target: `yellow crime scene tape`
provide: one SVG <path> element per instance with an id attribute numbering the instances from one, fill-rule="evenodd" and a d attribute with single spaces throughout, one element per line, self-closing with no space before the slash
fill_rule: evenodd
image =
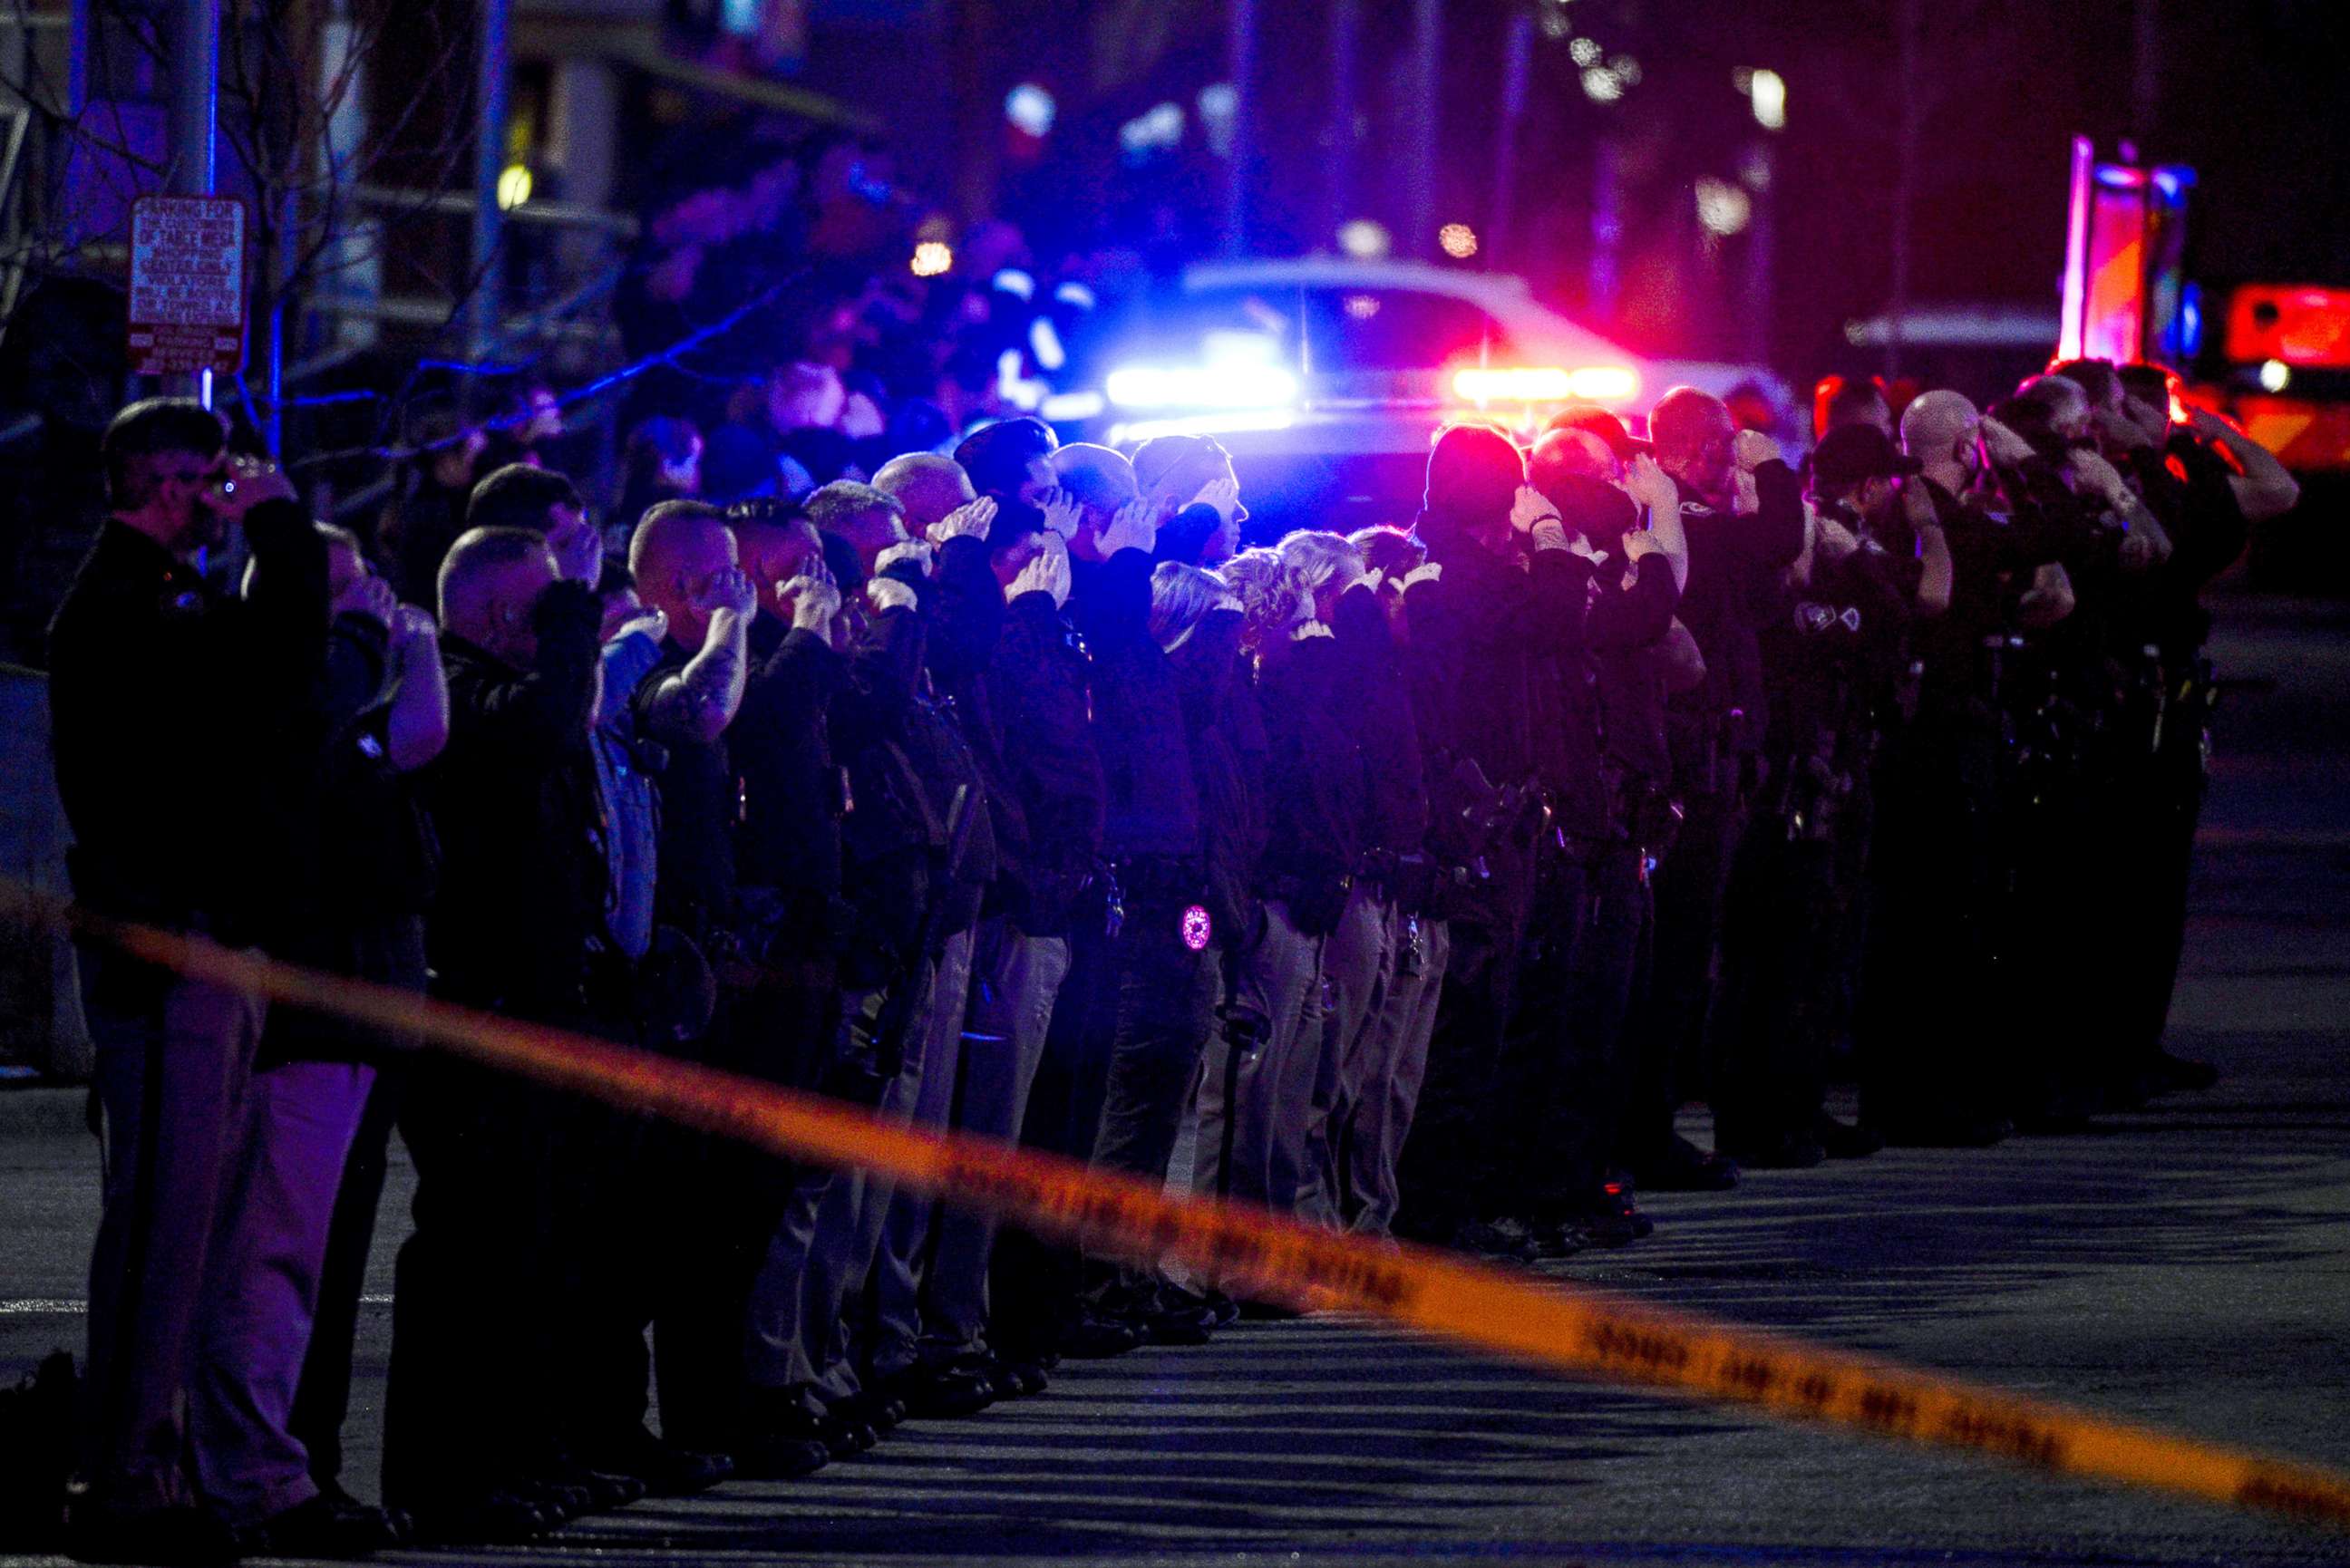
<path id="1" fill-rule="evenodd" d="M 1503 1271 L 1438 1251 L 1333 1234 L 1256 1206 L 1175 1195 L 1134 1179 L 982 1137 L 894 1127 L 853 1106 L 591 1038 L 291 966 L 197 938 L 101 919 L 16 889 L 0 898 L 35 923 L 61 927 L 192 978 L 369 1024 L 552 1085 L 805 1161 L 864 1168 L 1097 1251 L 1146 1261 L 1170 1261 L 1249 1293 L 1316 1309 L 1352 1310 L 1543 1366 L 1736 1404 L 1909 1443 L 1949 1447 L 2063 1474 L 2188 1495 L 2321 1524 L 2350 1528 L 2350 1474 L 2214 1444 L 1679 1313 Z"/>

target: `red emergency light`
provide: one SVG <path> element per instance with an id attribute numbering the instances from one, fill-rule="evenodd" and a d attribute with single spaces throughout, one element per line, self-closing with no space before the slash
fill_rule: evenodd
<path id="1" fill-rule="evenodd" d="M 2223 347 L 2227 359 L 2242 364 L 2274 360 L 2295 368 L 2350 368 L 2350 289 L 2317 286 L 2259 285 L 2236 288 L 2230 302 Z"/>

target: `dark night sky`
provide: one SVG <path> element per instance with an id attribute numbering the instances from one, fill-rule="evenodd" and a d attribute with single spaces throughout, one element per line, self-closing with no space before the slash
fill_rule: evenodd
<path id="1" fill-rule="evenodd" d="M 1564 305 L 1638 347 L 1731 353 L 1740 343 L 1742 236 L 1707 255 L 1693 246 L 1691 181 L 1735 175 L 1758 131 L 1730 80 L 1735 67 L 1770 66 L 1788 79 L 1789 125 L 1779 136 L 1773 357 L 1794 375 L 1853 365 L 1841 328 L 1887 304 L 1898 105 L 1893 0 L 1567 0 L 1572 28 L 1641 62 L 1642 81 L 1612 106 L 1587 102 L 1562 39 L 1538 39 L 1519 162 L 1511 265 Z M 1924 0 L 1923 119 L 1912 298 L 2053 306 L 2062 249 L 2069 140 L 2088 132 L 2106 155 L 2131 128 L 2131 0 Z M 2158 114 L 2143 156 L 2195 166 L 2201 179 L 2190 216 L 2190 272 L 2210 281 L 2296 276 L 2350 282 L 2350 6 L 2340 0 L 2157 0 L 2162 62 Z M 1255 206 L 1263 250 L 1326 247 L 1321 219 L 1327 171 L 1327 0 L 1259 0 L 1263 162 Z M 1491 207 L 1504 0 L 1450 0 L 1446 14 L 1440 216 L 1485 223 Z M 1409 8 L 1405 0 L 1367 0 L 1359 103 L 1370 128 L 1363 159 L 1366 209 L 1391 197 Z M 1594 146 L 1608 134 L 1624 139 L 1636 171 L 1622 299 L 1612 317 L 1584 299 Z M 1160 67 L 1106 107 L 1107 125 L 1220 70 L 1223 7 L 1210 2 L 1191 12 Z"/>

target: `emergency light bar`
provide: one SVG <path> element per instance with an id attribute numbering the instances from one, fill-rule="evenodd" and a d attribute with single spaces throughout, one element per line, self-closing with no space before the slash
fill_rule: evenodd
<path id="1" fill-rule="evenodd" d="M 1469 402 L 1517 402 L 1531 403 L 1580 400 L 1604 404 L 1629 402 L 1638 395 L 1639 376 L 1631 367 L 1598 366 L 1569 369 L 1562 368 L 1462 369 L 1452 377 L 1453 395 Z"/>

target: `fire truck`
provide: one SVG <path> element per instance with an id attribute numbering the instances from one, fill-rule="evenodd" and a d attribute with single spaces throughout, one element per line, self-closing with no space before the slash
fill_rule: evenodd
<path id="1" fill-rule="evenodd" d="M 2195 177 L 2188 168 L 2100 161 L 2086 138 L 2074 141 L 2058 356 L 2159 362 L 2179 372 L 2175 398 L 2231 418 L 2301 478 L 2304 498 L 2293 513 L 2264 525 L 2255 543 L 2251 568 L 2256 583 L 2306 591 L 2350 588 L 2350 543 L 2338 521 L 2350 490 L 2350 286 L 2320 281 L 2203 283 L 2187 275 L 2187 209 Z"/>

